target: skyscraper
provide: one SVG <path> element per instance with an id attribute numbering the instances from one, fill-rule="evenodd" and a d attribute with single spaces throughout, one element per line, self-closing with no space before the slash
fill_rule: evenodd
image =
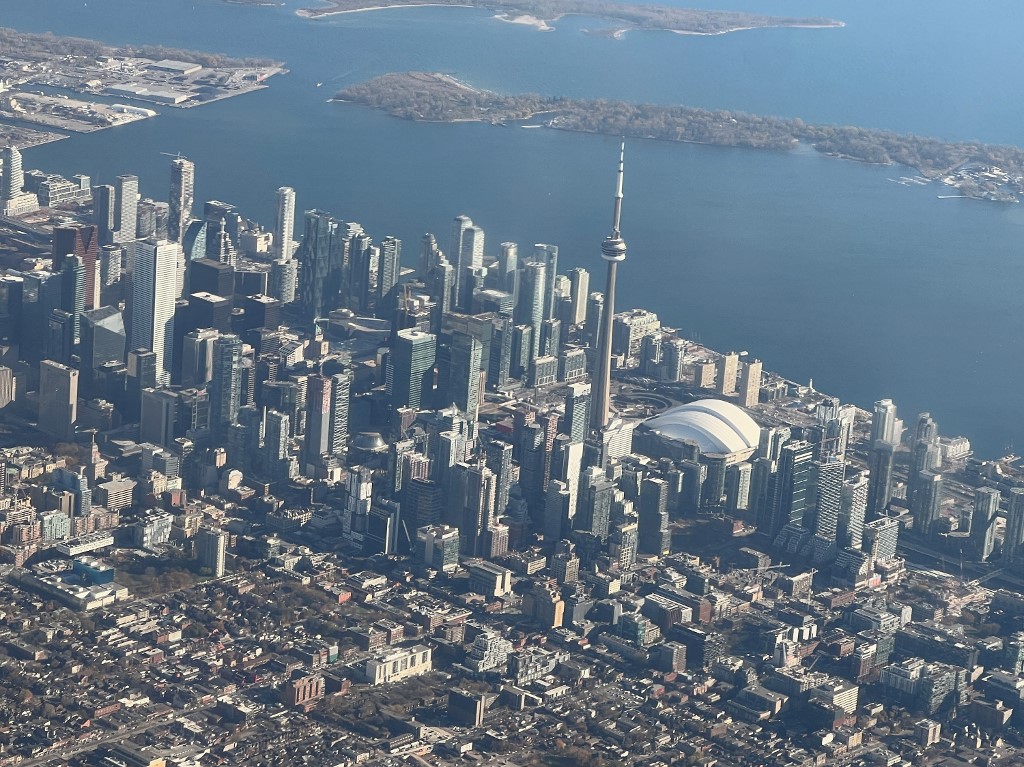
<path id="1" fill-rule="evenodd" d="M 395 307 L 396 290 L 401 270 L 401 251 L 402 243 L 400 239 L 389 235 L 383 239 L 379 247 L 377 279 L 376 316 L 389 319 Z"/>
<path id="2" fill-rule="evenodd" d="M 639 550 L 644 553 L 662 556 L 670 553 L 671 536 L 668 524 L 668 484 L 663 479 L 655 478 L 644 479 L 640 487 L 638 543 Z"/>
<path id="3" fill-rule="evenodd" d="M 55 227 L 53 232 L 52 265 L 53 271 L 58 272 L 62 270 L 66 257 L 77 256 L 82 260 L 84 275 L 83 295 L 84 309 L 92 309 L 100 307 L 100 283 L 97 258 L 99 245 L 99 228 L 95 225 L 82 225 L 76 224 Z"/>
<path id="4" fill-rule="evenodd" d="M 991 555 L 994 547 L 997 516 L 1001 499 L 1001 494 L 997 489 L 983 487 L 976 490 L 975 494 L 970 532 L 971 539 L 975 554 L 980 561 L 987 561 Z"/>
<path id="5" fill-rule="evenodd" d="M 814 501 L 812 479 L 812 465 L 815 446 L 805 441 L 794 441 L 783 446 L 779 463 L 778 475 L 775 484 L 775 495 L 772 506 L 772 528 L 769 532 L 773 539 L 787 525 L 801 526 L 805 527 L 804 520 L 813 510 Z"/>
<path id="6" fill-rule="evenodd" d="M 897 416 L 896 407 L 891 399 L 882 399 L 874 403 L 871 434 L 871 445 L 876 444 L 880 439 L 895 445 L 899 444 L 899 436 L 896 432 L 897 426 Z"/>
<path id="7" fill-rule="evenodd" d="M 620 149 L 620 157 L 614 206 L 612 231 L 602 244 L 602 257 L 608 264 L 606 289 L 600 327 L 599 346 L 592 416 L 592 425 L 594 429 L 603 429 L 610 421 L 611 389 L 611 353 L 617 270 L 618 264 L 626 259 L 626 245 L 621 236 L 620 228 L 624 170 L 624 143 Z"/>
<path id="8" fill-rule="evenodd" d="M 176 278 L 181 252 L 181 245 L 163 240 L 150 239 L 136 243 L 135 249 L 131 322 L 131 348 L 150 348 L 156 355 L 156 386 L 166 386 L 170 384 L 173 350 Z"/>
<path id="9" fill-rule="evenodd" d="M 138 199 L 138 177 L 133 175 L 121 175 L 116 178 L 114 214 L 115 223 L 114 242 L 122 244 L 135 241 L 137 237 Z"/>
<path id="10" fill-rule="evenodd" d="M 114 233 L 116 229 L 116 218 L 115 214 L 116 204 L 116 191 L 112 185 L 97 185 L 92 187 L 93 207 L 93 223 L 97 226 L 100 239 L 100 244 L 105 246 L 114 244 Z"/>
<path id="11" fill-rule="evenodd" d="M 892 497 L 892 488 L 894 457 L 894 445 L 883 438 L 875 441 L 869 455 L 869 482 L 867 512 L 872 519 L 883 515 Z"/>
<path id="12" fill-rule="evenodd" d="M 194 179 L 195 169 L 193 161 L 178 156 L 171 162 L 170 199 L 168 218 L 168 240 L 183 244 L 185 232 L 191 217 L 194 201 Z"/>
<path id="13" fill-rule="evenodd" d="M 587 301 L 589 294 L 589 272 L 581 267 L 569 271 L 571 304 L 571 317 L 573 325 L 582 325 L 586 320 Z"/>
<path id="14" fill-rule="evenodd" d="M 304 444 L 304 460 L 306 465 L 318 465 L 322 455 L 330 453 L 330 427 L 332 386 L 331 379 L 321 375 L 312 375 L 307 378 L 305 439 Z"/>
<path id="15" fill-rule="evenodd" d="M 13 199 L 16 195 L 21 193 L 24 187 L 24 175 L 22 163 L 22 156 L 19 150 L 13 146 L 4 147 L 1 157 L 3 162 L 3 174 L 0 178 L 0 200 L 6 201 Z"/>
<path id="16" fill-rule="evenodd" d="M 81 314 L 84 310 L 85 290 L 85 270 L 80 257 L 73 255 L 63 260 L 61 272 L 62 295 L 61 300 L 61 309 L 69 314 L 71 335 L 73 342 L 77 343 L 79 339 L 79 323 Z"/>
<path id="17" fill-rule="evenodd" d="M 80 370 L 80 384 L 84 398 L 90 398 L 100 395 L 94 388 L 95 372 L 102 364 L 109 362 L 123 362 L 125 358 L 127 338 L 122 313 L 116 309 L 109 306 L 83 312 L 81 317 Z"/>
<path id="18" fill-rule="evenodd" d="M 295 194 L 294 189 L 287 187 L 280 187 L 276 192 L 275 223 L 273 234 L 273 246 L 275 259 L 288 259 L 292 258 L 294 220 L 295 216 Z"/>
<path id="19" fill-rule="evenodd" d="M 386 388 L 392 409 L 407 407 L 418 409 L 429 407 L 431 398 L 436 352 L 436 336 L 416 329 L 407 329 L 398 332 L 391 348 L 386 374 Z"/>
<path id="20" fill-rule="evenodd" d="M 216 436 L 226 433 L 229 425 L 235 422 L 241 403 L 241 363 L 242 341 L 237 335 L 229 334 L 220 336 L 213 343 L 213 362 L 210 389 L 210 414 L 211 428 Z"/>
<path id="21" fill-rule="evenodd" d="M 39 206 L 38 198 L 34 193 L 23 191 L 25 184 L 21 152 L 15 147 L 9 146 L 4 148 L 0 156 L 3 162 L 3 175 L 0 179 L 0 215 L 11 216 L 17 216 L 37 210 Z"/>
<path id="22" fill-rule="evenodd" d="M 583 443 L 586 437 L 591 401 L 591 385 L 587 383 L 574 383 L 569 385 L 565 400 L 565 414 L 561 431 L 568 436 L 573 443 Z"/>
<path id="23" fill-rule="evenodd" d="M 296 256 L 302 267 L 299 272 L 298 299 L 301 313 L 309 320 L 327 316 L 328 312 L 338 307 L 341 301 L 341 281 L 345 247 L 338 223 L 331 215 L 322 211 L 312 210 L 306 212 L 304 238 Z"/>
<path id="24" fill-rule="evenodd" d="M 544 320 L 544 304 L 546 292 L 545 284 L 546 268 L 545 264 L 538 261 L 532 261 L 525 264 L 521 273 L 517 321 L 521 324 L 530 326 L 532 330 L 529 360 L 539 355 L 542 327 Z"/>
<path id="25" fill-rule="evenodd" d="M 540 243 L 534 245 L 533 261 L 537 261 L 544 264 L 545 270 L 544 284 L 543 319 L 548 320 L 553 319 L 555 315 L 555 288 L 558 264 L 558 246 Z"/>
<path id="26" fill-rule="evenodd" d="M 452 335 L 449 353 L 450 360 L 447 393 L 452 402 L 443 404 L 454 404 L 464 413 L 470 422 L 476 422 L 479 408 L 482 355 L 482 345 L 478 340 L 469 334 L 459 332 Z"/>
<path id="27" fill-rule="evenodd" d="M 1024 541 L 1024 488 L 1012 488 L 1010 492 L 1008 513 L 1002 551 L 1004 560 L 1008 562 L 1014 562 L 1019 558 L 1021 545 Z"/>
<path id="28" fill-rule="evenodd" d="M 453 295 L 456 301 L 462 295 L 461 288 L 466 268 L 479 267 L 483 266 L 484 238 L 484 231 L 473 224 L 472 220 L 468 216 L 460 215 L 454 219 L 451 232 L 451 247 L 449 253 L 450 260 L 455 268 L 455 279 L 453 287 Z"/>
<path id="29" fill-rule="evenodd" d="M 74 425 L 77 420 L 77 407 L 79 371 L 62 364 L 44 359 L 40 364 L 39 405 L 38 425 L 40 430 L 60 440 L 72 440 L 74 433 Z"/>
<path id="30" fill-rule="evenodd" d="M 351 394 L 352 374 L 348 372 L 344 372 L 331 375 L 331 403 L 329 429 L 328 452 L 339 457 L 346 450 L 349 431 L 349 413 Z"/>

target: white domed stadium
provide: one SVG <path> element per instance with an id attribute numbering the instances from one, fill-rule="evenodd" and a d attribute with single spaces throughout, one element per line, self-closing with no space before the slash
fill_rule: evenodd
<path id="1" fill-rule="evenodd" d="M 695 444 L 703 455 L 723 455 L 731 463 L 744 461 L 756 451 L 760 437 L 761 428 L 744 410 L 726 401 L 714 399 L 705 399 L 673 408 L 644 422 L 644 429 L 666 441 Z"/>

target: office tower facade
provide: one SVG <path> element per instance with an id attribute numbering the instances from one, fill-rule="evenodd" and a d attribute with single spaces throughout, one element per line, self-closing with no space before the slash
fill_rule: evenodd
<path id="1" fill-rule="evenodd" d="M 332 386 L 331 379 L 322 375 L 312 375 L 307 378 L 306 405 L 306 419 L 304 441 L 305 465 L 319 465 L 322 456 L 330 452 L 331 439 L 330 428 L 332 396 Z"/>
<path id="2" fill-rule="evenodd" d="M 996 520 L 1002 495 L 997 489 L 983 487 L 976 490 L 974 500 L 970 531 L 971 542 L 975 554 L 979 561 L 988 561 L 993 551 L 995 542 Z"/>
<path id="3" fill-rule="evenodd" d="M 137 238 L 138 198 L 138 178 L 133 175 L 122 175 L 117 177 L 115 184 L 115 204 L 114 208 L 115 230 L 113 236 L 113 242 L 120 244 L 133 243 Z"/>
<path id="4" fill-rule="evenodd" d="M 39 403 L 38 426 L 41 431 L 59 440 L 69 440 L 73 438 L 77 419 L 77 411 L 79 371 L 62 364 L 44 359 L 40 364 Z"/>
<path id="5" fill-rule="evenodd" d="M 61 309 L 68 313 L 70 321 L 70 331 L 73 343 L 78 343 L 80 336 L 80 318 L 85 306 L 86 277 L 85 270 L 82 260 L 79 256 L 72 255 L 64 259 L 61 271 L 62 292 Z"/>
<path id="6" fill-rule="evenodd" d="M 93 207 L 93 224 L 97 227 L 101 245 L 114 245 L 114 233 L 116 229 L 116 191 L 113 185 L 97 185 L 92 187 Z"/>
<path id="7" fill-rule="evenodd" d="M 136 243 L 134 265 L 131 323 L 131 348 L 148 348 L 156 354 L 156 386 L 166 386 L 170 384 L 172 364 L 174 330 L 176 274 L 182 247 L 176 243 L 153 239 Z"/>
<path id="8" fill-rule="evenodd" d="M 893 445 L 898 445 L 901 437 L 897 433 L 897 414 L 896 407 L 891 399 L 882 399 L 874 403 L 871 431 L 871 444 L 875 445 L 879 440 L 883 440 Z"/>
<path id="9" fill-rule="evenodd" d="M 229 535 L 225 529 L 201 526 L 196 535 L 196 548 L 197 562 L 200 567 L 208 570 L 213 578 L 222 578 L 226 570 L 226 554 Z"/>
<path id="10" fill-rule="evenodd" d="M 99 393 L 95 388 L 95 372 L 102 365 L 109 362 L 123 362 L 125 358 L 127 339 L 122 313 L 115 308 L 108 306 L 84 312 L 81 317 L 80 368 L 80 387 L 85 398 L 97 397 Z"/>
<path id="11" fill-rule="evenodd" d="M 392 409 L 407 407 L 418 409 L 428 407 L 432 398 L 432 390 L 436 352 L 436 336 L 416 329 L 407 329 L 397 333 L 388 361 L 386 376 L 386 388 Z"/>
<path id="12" fill-rule="evenodd" d="M 293 247 L 295 210 L 295 190 L 290 187 L 281 187 L 277 190 L 275 205 L 275 220 L 273 234 L 273 253 L 275 260 L 291 260 Z"/>
<path id="13" fill-rule="evenodd" d="M 193 162 L 180 156 L 173 160 L 171 165 L 170 196 L 168 215 L 168 239 L 179 244 L 183 243 L 186 229 L 191 219 L 194 202 L 195 167 Z"/>
<path id="14" fill-rule="evenodd" d="M 55 227 L 53 233 L 52 266 L 54 272 L 60 272 L 63 268 L 65 260 L 70 256 L 76 256 L 81 259 L 84 272 L 83 297 L 84 309 L 92 309 L 100 307 L 100 286 L 98 257 L 99 247 L 99 228 L 93 224 L 88 225 L 68 225 Z"/>
<path id="15" fill-rule="evenodd" d="M 242 402 L 242 343 L 239 337 L 232 334 L 218 336 L 213 343 L 212 377 L 210 384 L 210 398 L 211 428 L 215 435 L 223 435 L 228 429 L 229 425 L 235 422 Z"/>
<path id="16" fill-rule="evenodd" d="M 181 384 L 186 387 L 199 387 L 204 386 L 212 379 L 213 371 L 213 354 L 215 341 L 221 336 L 217 330 L 210 328 L 199 328 L 188 333 L 182 338 Z"/>
<path id="17" fill-rule="evenodd" d="M 618 264 L 625 260 L 627 249 L 620 230 L 624 171 L 624 144 L 621 149 L 614 206 L 612 231 L 602 244 L 602 257 L 607 263 L 607 277 L 600 323 L 600 332 L 598 343 L 597 373 L 595 377 L 591 424 L 594 429 L 599 430 L 605 428 L 609 423 L 611 412 L 611 356 L 617 270 Z"/>
<path id="18" fill-rule="evenodd" d="M 447 390 L 448 398 L 452 401 L 441 404 L 455 404 L 471 423 L 476 421 L 480 403 L 480 386 L 483 346 L 476 338 L 466 333 L 457 332 L 452 335 L 449 352 L 450 359 Z"/>

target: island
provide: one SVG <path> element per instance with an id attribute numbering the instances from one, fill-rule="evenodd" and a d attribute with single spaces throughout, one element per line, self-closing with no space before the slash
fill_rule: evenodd
<path id="1" fill-rule="evenodd" d="M 333 99 L 383 110 L 392 115 L 411 120 L 445 122 L 477 121 L 505 125 L 533 120 L 535 125 L 556 129 L 648 139 L 774 150 L 792 150 L 804 143 L 827 155 L 877 164 L 899 164 L 916 170 L 922 176 L 917 180 L 904 177 L 897 183 L 940 181 L 958 192 L 954 196 L 1016 203 L 1024 193 L 1024 149 L 970 142 L 955 142 L 888 131 L 847 126 L 811 125 L 800 119 L 779 118 L 732 111 L 646 104 L 600 99 L 574 99 L 533 94 L 509 95 L 478 89 L 447 74 L 424 72 L 388 73 L 340 91 Z"/>
<path id="2" fill-rule="evenodd" d="M 654 5 L 632 5 L 606 0 L 324 0 L 324 7 L 300 9 L 297 13 L 310 19 L 344 13 L 402 7 L 431 6 L 471 7 L 492 10 L 503 20 L 531 24 L 545 30 L 552 29 L 551 23 L 569 15 L 587 16 L 609 20 L 621 26 L 612 32 L 617 36 L 630 29 L 669 31 L 681 34 L 717 35 L 742 30 L 776 27 L 826 28 L 843 26 L 843 22 L 827 18 L 803 18 L 762 15 L 742 12 L 694 9 Z"/>
<path id="3" fill-rule="evenodd" d="M 156 111 L 133 102 L 170 107 L 185 108 L 262 89 L 268 78 L 283 71 L 281 63 L 262 59 L 238 59 L 210 53 L 157 46 L 115 47 L 91 39 L 24 33 L 0 27 L 0 145 L 33 146 L 65 137 L 60 131 L 85 133 L 156 116 Z"/>

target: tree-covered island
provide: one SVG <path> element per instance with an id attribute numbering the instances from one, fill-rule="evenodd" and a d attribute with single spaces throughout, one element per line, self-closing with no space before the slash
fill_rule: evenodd
<path id="1" fill-rule="evenodd" d="M 958 190 L 960 196 L 1001 201 L 1016 201 L 1024 192 L 1024 152 L 1021 148 L 944 140 L 848 126 L 810 125 L 801 120 L 754 115 L 741 112 L 631 103 L 626 101 L 574 99 L 533 94 L 507 95 L 474 88 L 448 75 L 438 73 L 408 72 L 386 74 L 340 91 L 334 99 L 383 110 L 396 117 L 414 120 L 447 122 L 476 121 L 503 124 L 540 117 L 542 126 L 558 129 L 639 138 L 788 151 L 802 142 L 825 154 L 877 164 L 900 164 L 915 169 L 927 179 L 939 180 Z"/>
<path id="2" fill-rule="evenodd" d="M 569 15 L 582 15 L 606 19 L 622 25 L 623 29 L 661 30 L 692 34 L 720 34 L 741 30 L 774 27 L 841 27 L 844 23 L 828 18 L 807 18 L 768 16 L 742 12 L 692 9 L 653 5 L 632 5 L 606 0 L 324 0 L 325 6 L 298 10 L 297 14 L 311 18 L 358 11 L 425 5 L 484 8 L 506 16 L 528 18 L 543 22 L 555 21 Z"/>

